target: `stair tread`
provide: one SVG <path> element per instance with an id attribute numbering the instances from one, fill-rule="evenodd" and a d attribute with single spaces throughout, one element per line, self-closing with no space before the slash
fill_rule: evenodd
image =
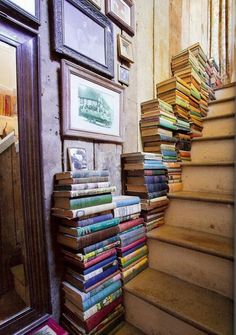
<path id="1" fill-rule="evenodd" d="M 120 325 L 114 330 L 110 333 L 108 334 L 111 335 L 146 335 L 143 332 L 129 323 L 128 322 L 124 322 Z"/>
<path id="2" fill-rule="evenodd" d="M 218 115 L 210 115 L 202 118 L 203 121 L 213 120 L 222 119 L 233 117 L 235 116 L 235 112 L 231 113 L 227 113 Z"/>
<path id="3" fill-rule="evenodd" d="M 235 81 L 227 84 L 225 84 L 222 86 L 214 89 L 214 91 L 217 91 L 225 89 L 231 87 L 236 86 L 236 82 Z"/>
<path id="4" fill-rule="evenodd" d="M 219 203 L 234 204 L 234 196 L 230 194 L 215 193 L 207 192 L 180 191 L 178 192 L 169 193 L 168 196 L 170 198 L 174 198 L 192 200 L 201 201 L 214 202 Z"/>
<path id="5" fill-rule="evenodd" d="M 233 304 L 231 300 L 213 292 L 195 285 L 191 284 L 162 272 L 148 268 L 142 272 L 132 280 L 124 286 L 124 290 L 129 292 L 134 295 L 180 319 L 210 334 L 221 334 L 228 335 L 232 333 Z"/>
<path id="6" fill-rule="evenodd" d="M 219 161 L 214 162 L 208 161 L 200 161 L 196 162 L 181 162 L 180 164 L 183 166 L 234 166 L 234 162 L 232 161 L 228 161 L 222 162 L 224 161 L 219 162 Z"/>
<path id="7" fill-rule="evenodd" d="M 233 240 L 229 238 L 217 235 L 181 227 L 177 227 L 166 225 L 162 226 L 147 233 L 148 238 L 154 239 L 172 244 L 190 249 L 200 251 L 209 254 L 228 259 L 233 260 Z"/>
<path id="8" fill-rule="evenodd" d="M 208 141 L 222 140 L 233 139 L 235 138 L 235 135 L 233 134 L 229 134 L 231 135 L 219 135 L 205 136 L 197 138 L 192 139 L 193 142 Z"/>
<path id="9" fill-rule="evenodd" d="M 209 106 L 212 105 L 216 104 L 221 103 L 232 101 L 236 98 L 233 96 L 234 97 L 223 98 L 212 101 L 209 102 Z"/>

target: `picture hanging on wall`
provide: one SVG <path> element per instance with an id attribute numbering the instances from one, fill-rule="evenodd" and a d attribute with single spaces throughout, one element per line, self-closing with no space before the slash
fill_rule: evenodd
<path id="1" fill-rule="evenodd" d="M 97 72 L 110 78 L 114 78 L 114 53 L 113 30 L 112 24 L 109 19 L 87 0 L 54 0 L 54 45 L 55 51 L 65 56 L 72 58 L 82 65 L 93 71 Z"/>
<path id="2" fill-rule="evenodd" d="M 130 63 L 132 63 L 134 62 L 133 51 L 133 47 L 132 42 L 128 40 L 128 39 L 123 36 L 119 34 L 118 35 L 118 53 L 119 57 Z"/>
<path id="3" fill-rule="evenodd" d="M 134 7 L 134 2 L 131 0 L 105 0 L 106 7 L 106 12 L 107 16 L 111 18 L 120 28 L 126 31 L 129 35 L 133 36 L 135 32 L 135 28 Z"/>
<path id="4" fill-rule="evenodd" d="M 26 18 L 26 22 L 30 21 L 34 23 L 40 24 L 40 0 L 29 0 L 25 1 L 19 0 L 1 0 L 0 3 L 0 11 L 4 10 L 6 13 L 23 22 L 24 22 Z"/>
<path id="5" fill-rule="evenodd" d="M 87 169 L 87 164 L 86 149 L 84 148 L 68 148 L 69 167 L 70 172 L 71 171 L 74 171 L 83 169 Z"/>
<path id="6" fill-rule="evenodd" d="M 66 60 L 62 60 L 62 106 L 63 110 L 62 125 L 62 136 L 92 139 L 100 141 L 117 142 L 122 142 L 122 124 L 123 102 L 123 87 L 90 71 L 72 63 Z"/>
<path id="7" fill-rule="evenodd" d="M 129 69 L 126 67 L 122 65 L 118 65 L 118 78 L 119 82 L 120 82 L 126 85 L 127 86 L 129 86 Z"/>

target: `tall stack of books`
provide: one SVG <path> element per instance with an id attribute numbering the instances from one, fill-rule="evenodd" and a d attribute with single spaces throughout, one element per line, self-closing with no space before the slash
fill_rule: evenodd
<path id="1" fill-rule="evenodd" d="M 53 194 L 54 200 L 54 207 L 51 213 L 58 218 L 58 241 L 62 246 L 62 253 L 65 264 L 65 276 L 62 286 L 64 297 L 62 309 L 62 322 L 69 332 L 75 334 L 105 334 L 123 319 L 124 309 L 122 305 L 122 285 L 116 252 L 116 248 L 119 244 L 118 234 L 119 230 L 119 218 L 114 218 L 113 211 L 115 206 L 112 200 L 112 193 L 116 189 L 110 185 L 108 171 L 81 170 L 77 172 L 59 173 L 55 175 L 55 185 Z"/>
<path id="2" fill-rule="evenodd" d="M 123 283 L 127 283 L 131 279 L 133 278 L 148 266 L 148 260 L 147 256 L 148 252 L 148 249 L 146 245 L 146 233 L 143 218 L 140 218 L 141 207 L 140 204 L 140 198 L 135 196 L 114 196 L 113 201 L 116 207 L 114 210 L 114 217 L 120 218 L 119 231 L 119 236 L 120 244 L 117 248 L 117 252 L 118 256 L 119 266 Z"/>
<path id="3" fill-rule="evenodd" d="M 164 224 L 164 212 L 168 205 L 167 193 L 169 188 L 168 183 L 167 168 L 163 163 L 161 154 L 146 153 L 142 152 L 135 153 L 122 154 L 123 182 L 123 190 L 125 194 L 133 196 L 139 196 L 141 199 L 141 217 L 143 218 L 146 229 L 148 231 Z"/>
<path id="4" fill-rule="evenodd" d="M 182 134 L 188 134 L 190 131 L 189 115 L 190 97 L 191 90 L 189 85 L 185 81 L 178 77 L 174 77 L 157 84 L 157 97 L 164 100 L 172 106 L 175 115 L 177 119 L 177 129 L 174 130 L 174 137 L 178 139 L 178 144 L 176 148 L 178 155 L 178 160 L 182 160 L 191 159 L 191 154 L 189 146 L 184 142 Z M 165 160 L 163 156 L 164 162 Z"/>
<path id="5" fill-rule="evenodd" d="M 165 161 L 177 161 L 177 154 L 175 146 L 176 140 L 173 136 L 173 130 L 178 130 L 178 124 L 177 126 L 178 118 L 174 115 L 172 106 L 165 102 L 160 99 L 156 99 L 148 101 L 141 103 L 141 119 L 140 124 L 141 130 L 141 134 L 144 152 L 157 153 L 161 153 Z"/>

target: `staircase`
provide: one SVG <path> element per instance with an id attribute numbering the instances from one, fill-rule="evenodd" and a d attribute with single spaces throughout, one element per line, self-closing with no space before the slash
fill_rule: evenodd
<path id="1" fill-rule="evenodd" d="M 192 161 L 188 163 L 182 163 L 183 191 L 170 194 L 170 205 L 166 213 L 165 225 L 148 233 L 149 259 L 149 268 L 132 280 L 124 287 L 125 297 L 126 321 L 147 334 L 154 335 L 167 335 L 233 334 L 233 316 L 233 218 L 234 198 L 233 194 L 234 176 L 234 106 L 235 86 L 231 84 L 216 91 L 217 100 L 210 103 L 208 116 L 204 120 L 203 138 L 194 139 L 192 145 Z"/>

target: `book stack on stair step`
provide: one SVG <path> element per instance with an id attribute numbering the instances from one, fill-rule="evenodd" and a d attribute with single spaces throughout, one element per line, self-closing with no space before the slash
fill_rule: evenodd
<path id="1" fill-rule="evenodd" d="M 177 120 L 176 124 L 177 128 L 173 132 L 174 136 L 177 136 L 179 144 L 176 148 L 178 153 L 179 160 L 186 160 L 186 156 L 189 161 L 191 157 L 190 151 L 186 145 L 180 145 L 180 142 L 182 142 L 181 134 L 188 134 L 190 131 L 189 115 L 190 97 L 190 86 L 184 81 L 178 77 L 174 77 L 157 84 L 157 97 L 166 101 L 172 108 Z M 162 158 L 165 160 L 165 157 Z M 171 161 L 177 161 L 176 160 Z"/>
<path id="2" fill-rule="evenodd" d="M 55 185 L 53 194 L 54 200 L 54 206 L 51 213 L 58 218 L 58 241 L 62 247 L 62 255 L 65 265 L 65 276 L 62 285 L 63 294 L 62 319 L 63 324 L 70 334 L 105 334 L 119 323 L 123 318 L 124 310 L 122 303 L 121 275 L 119 271 L 116 248 L 119 244 L 118 234 L 119 230 L 119 218 L 115 218 L 113 214 L 114 204 L 112 200 L 112 193 L 116 188 L 110 185 L 108 171 L 81 170 L 74 172 L 59 173 L 55 175 Z"/>
<path id="3" fill-rule="evenodd" d="M 147 255 L 148 251 L 146 244 L 146 231 L 143 218 L 140 217 L 141 207 L 140 202 L 140 198 L 136 196 L 113 196 L 113 201 L 116 207 L 114 210 L 114 217 L 120 219 L 119 228 L 119 236 L 120 244 L 117 250 L 120 272 L 121 270 L 122 281 L 126 283 L 147 267 L 148 263 Z"/>
<path id="4" fill-rule="evenodd" d="M 163 224 L 164 224 L 164 212 L 168 205 L 169 199 L 168 201 L 167 194 L 169 189 L 168 182 L 167 167 L 163 164 L 162 155 L 160 154 L 138 152 L 136 153 L 128 153 L 122 155 L 123 179 L 123 189 L 125 194 L 139 196 L 141 199 L 141 216 L 143 217 L 146 230 L 149 231 Z"/>

